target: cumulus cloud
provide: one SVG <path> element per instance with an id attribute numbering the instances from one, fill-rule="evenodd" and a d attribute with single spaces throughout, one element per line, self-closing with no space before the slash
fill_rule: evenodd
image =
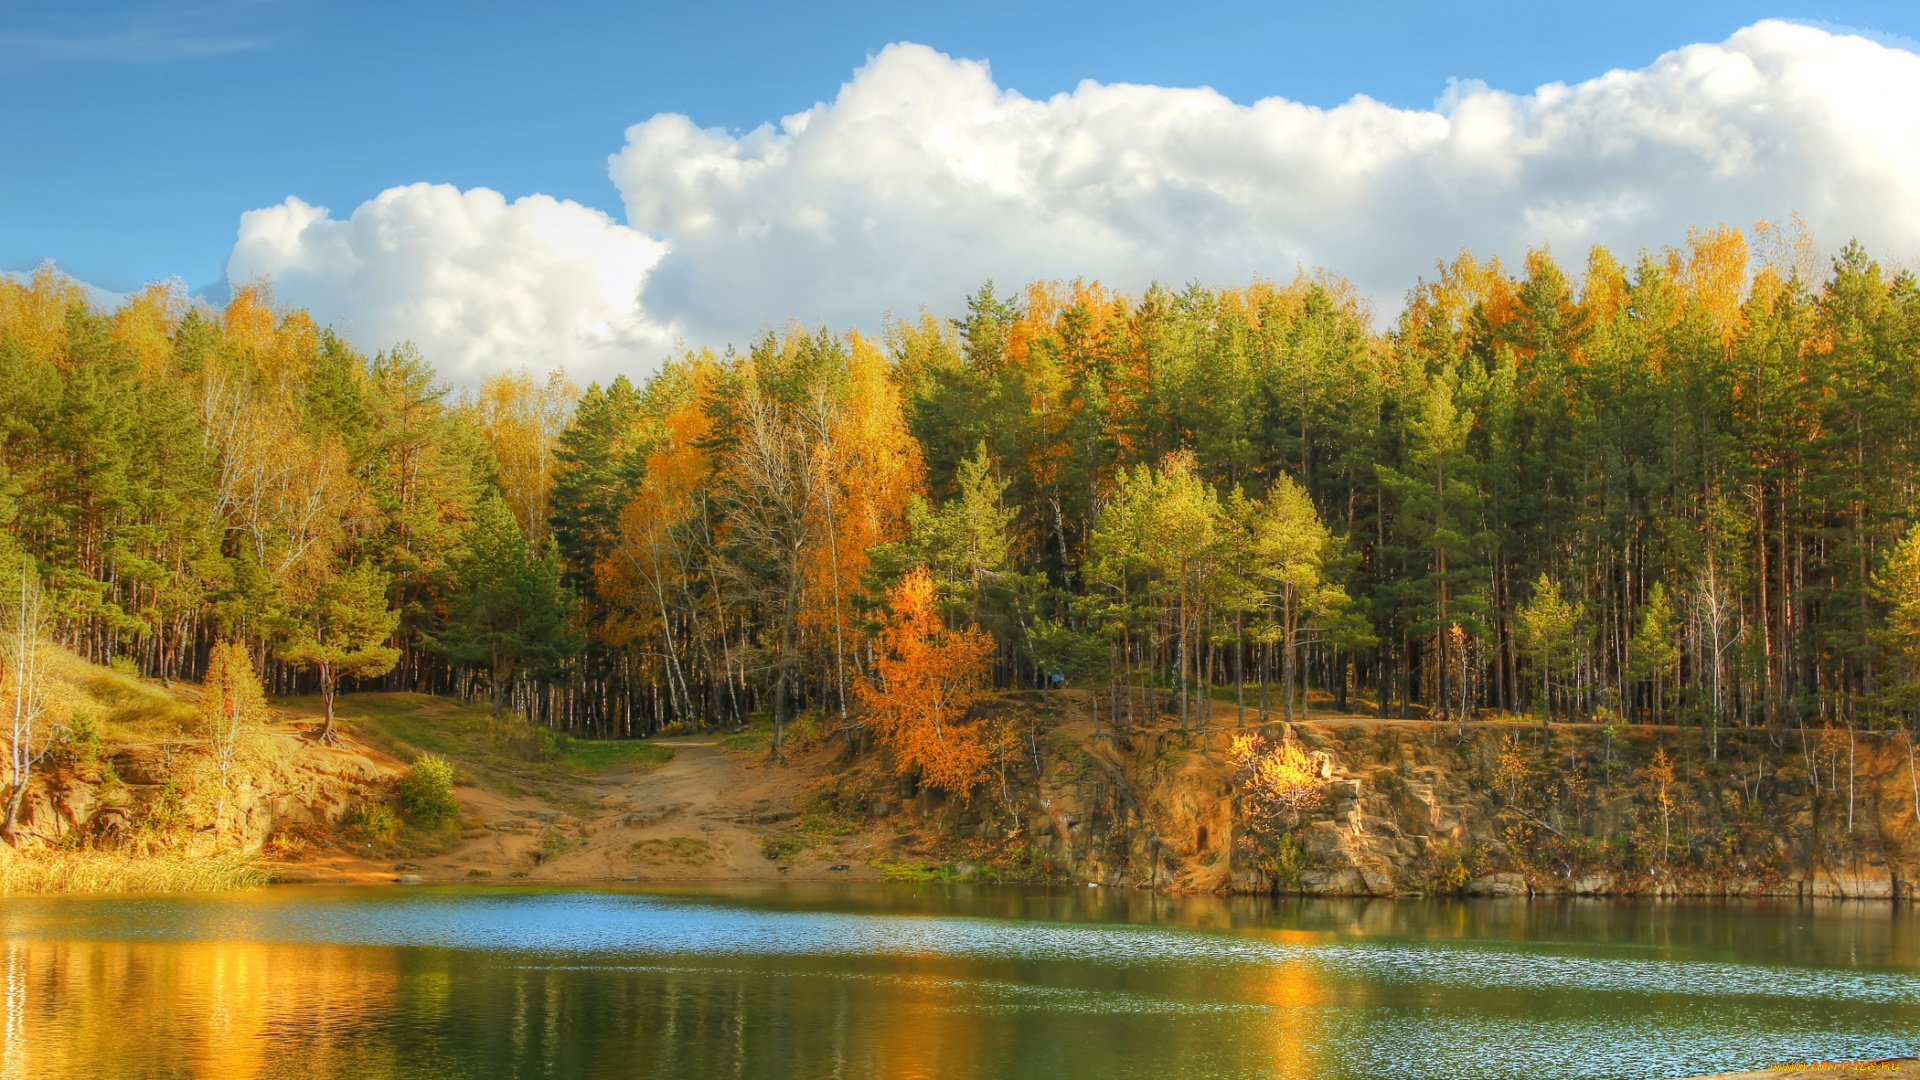
<path id="1" fill-rule="evenodd" d="M 1856 36 L 1767 21 L 1716 44 L 1687 45 L 1637 69 L 1518 94 L 1455 82 L 1431 109 L 1398 109 L 1361 96 L 1328 110 L 1277 98 L 1240 105 L 1210 90 L 1087 83 L 1040 101 L 996 85 L 987 65 L 904 43 L 873 56 L 830 101 L 745 133 L 703 127 L 675 113 L 634 125 L 608 167 L 626 207 L 626 226 L 574 204 L 420 186 L 386 192 L 341 222 L 296 200 L 245 216 L 231 276 L 270 271 L 285 295 L 390 337 L 409 336 L 471 368 L 591 355 L 651 364 L 671 336 L 716 345 L 792 318 L 874 328 L 883 312 L 951 311 L 988 277 L 1010 286 L 1033 279 L 1084 276 L 1134 290 L 1151 281 L 1229 283 L 1319 266 L 1347 275 L 1390 312 L 1416 277 L 1462 248 L 1511 257 L 1544 242 L 1573 259 L 1594 242 L 1627 254 L 1681 240 L 1688 226 L 1802 215 L 1829 245 L 1854 236 L 1897 258 L 1920 250 L 1920 55 Z"/>
<path id="2" fill-rule="evenodd" d="M 242 215 L 238 240 L 227 265 L 233 285 L 268 276 L 280 301 L 306 307 L 321 321 L 341 324 L 362 347 L 372 349 L 411 339 L 450 378 L 467 381 L 482 373 L 525 364 L 538 370 L 560 365 L 589 374 L 623 364 L 667 344 L 672 327 L 647 315 L 638 302 L 641 285 L 667 249 L 665 244 L 582 205 L 537 194 L 512 201 L 489 189 L 420 184 L 386 190 L 341 220 L 296 198 Z"/>
<path id="3" fill-rule="evenodd" d="M 912 44 L 888 47 L 854 75 L 835 100 L 742 135 L 701 128 L 674 114 L 635 125 L 610 165 L 633 226 L 671 238 L 675 249 L 648 280 L 645 302 L 713 335 L 781 315 L 872 323 L 881 309 L 948 308 L 980 282 L 1086 275 L 1134 289 L 1151 280 L 1237 282 L 1321 265 L 1349 276 L 1392 309 L 1416 276 L 1463 247 L 1511 256 L 1543 242 L 1575 255 L 1594 242 L 1633 251 L 1682 239 L 1686 227 L 1802 213 L 1827 238 L 1857 236 L 1900 255 L 1920 249 L 1919 57 L 1857 37 L 1773 21 L 1742 30 L 1723 43 L 1682 47 L 1645 68 L 1517 95 L 1459 82 L 1429 110 L 1397 109 L 1361 96 L 1329 110 L 1273 98 L 1242 106 L 1210 90 L 1091 83 L 1041 102 L 995 85 L 987 67 Z"/>

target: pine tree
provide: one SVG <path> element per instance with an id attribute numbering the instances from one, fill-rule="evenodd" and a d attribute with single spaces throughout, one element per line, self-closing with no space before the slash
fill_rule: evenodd
<path id="1" fill-rule="evenodd" d="M 432 645 L 456 665 L 481 667 L 489 677 L 494 714 L 505 715 L 511 691 L 523 676 L 541 677 L 549 674 L 577 644 L 566 623 L 571 609 L 559 579 L 558 557 L 551 550 L 540 554 L 530 549 L 516 519 L 497 493 L 481 502 L 468 533 L 465 554 L 454 564 L 455 585 L 446 622 L 430 639 Z"/>
<path id="2" fill-rule="evenodd" d="M 400 652 L 386 643 L 399 622 L 399 613 L 388 608 L 387 579 L 372 564 L 362 563 L 349 569 L 333 581 L 321 586 L 278 651 L 282 659 L 297 669 L 312 669 L 318 676 L 326 719 L 317 739 L 325 744 L 334 742 L 335 694 L 340 678 L 375 678 L 389 672 L 400 658 Z"/>
<path id="3" fill-rule="evenodd" d="M 1663 713 L 1663 689 L 1678 675 L 1680 655 L 1677 639 L 1678 629 L 1672 608 L 1662 585 L 1656 582 L 1649 591 L 1640 613 L 1640 620 L 1629 645 L 1630 657 L 1627 671 L 1632 677 L 1652 680 L 1653 720 L 1658 724 Z"/>

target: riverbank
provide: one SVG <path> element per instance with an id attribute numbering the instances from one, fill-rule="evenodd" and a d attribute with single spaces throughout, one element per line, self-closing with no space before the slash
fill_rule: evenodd
<path id="1" fill-rule="evenodd" d="M 51 894 L 220 892 L 262 886 L 275 880 L 275 870 L 255 854 L 231 852 L 210 855 L 140 854 L 106 851 L 57 850 L 0 858 L 0 895 Z"/>
<path id="2" fill-rule="evenodd" d="M 1328 714 L 1291 725 L 1216 701 L 1209 725 L 1184 730 L 1175 717 L 1080 690 L 1001 694 L 986 705 L 1017 739 L 970 800 L 916 784 L 856 730 L 852 747 L 834 723 L 796 728 L 776 765 L 766 727 L 673 739 L 609 742 L 570 740 L 469 703 L 411 694 L 343 694 L 337 744 L 316 743 L 317 701 L 279 701 L 214 807 L 198 744 L 184 735 L 198 688 L 165 687 L 84 664 L 68 675 L 109 719 L 98 743 L 51 766 L 28 798 L 20 849 L 36 861 L 75 851 L 67 862 L 0 872 L 0 889 L 79 888 L 172 881 L 186 888 L 223 887 L 212 863 L 184 862 L 225 850 L 253 857 L 282 882 L 919 880 L 1096 884 L 1167 891 L 1374 897 L 1441 895 L 1913 899 L 1916 879 L 1915 779 L 1901 735 L 1836 730 L 1719 730 L 1487 721 L 1458 724 Z M 1314 761 L 1317 800 L 1263 833 L 1238 789 L 1228 743 L 1249 732 L 1302 745 Z M 423 829 L 406 818 L 395 784 L 421 753 L 440 754 L 456 764 L 458 813 L 449 825 Z M 257 881 L 257 869 L 234 862 L 233 885 Z"/>
<path id="3" fill-rule="evenodd" d="M 1059 879 L 1178 891 L 1274 892 L 1326 896 L 1581 896 L 1913 899 L 1920 846 L 1913 758 L 1902 734 L 1839 730 L 1720 729 L 1556 723 L 1549 728 L 1523 718 L 1456 723 L 1320 714 L 1294 725 L 1215 702 L 1211 724 L 1200 731 L 1136 704 L 1131 722 L 1102 695 L 1058 690 L 1004 695 L 992 704 L 1022 743 L 971 802 L 915 786 L 872 753 L 844 759 L 818 785 L 821 803 L 862 827 L 892 829 L 903 861 L 919 860 L 929 874 L 971 874 L 999 880 Z M 1257 729 L 1267 741 L 1296 740 L 1317 770 L 1314 796 L 1298 812 L 1257 831 L 1227 749 L 1232 738 Z"/>
<path id="4" fill-rule="evenodd" d="M 1911 899 L 1915 841 L 1906 749 L 1900 738 L 1857 732 L 1850 746 L 1827 733 L 1741 731 L 1704 732 L 1644 727 L 1485 722 L 1460 725 L 1328 715 L 1292 725 L 1247 716 L 1247 729 L 1301 742 L 1324 771 L 1323 798 L 1287 830 L 1282 858 L 1251 843 L 1226 748 L 1240 729 L 1229 707 L 1217 707 L 1209 731 L 1182 731 L 1174 718 L 1142 716 L 1116 732 L 1108 703 L 1082 691 L 1005 694 L 990 704 L 1023 739 L 971 801 L 916 785 L 896 774 L 885 754 L 856 739 L 853 753 L 835 727 L 788 745 L 784 764 L 770 764 L 765 729 L 655 742 L 671 760 L 574 774 L 569 786 L 510 794 L 496 781 L 462 789 L 462 829 L 435 857 L 378 861 L 346 855 L 285 869 L 291 877 L 377 879 L 673 882 L 888 878 L 893 880 L 1076 883 L 1179 892 L 1234 892 L 1366 897 L 1441 895 Z M 394 700 L 421 719 L 377 731 L 426 730 L 453 702 Z"/>

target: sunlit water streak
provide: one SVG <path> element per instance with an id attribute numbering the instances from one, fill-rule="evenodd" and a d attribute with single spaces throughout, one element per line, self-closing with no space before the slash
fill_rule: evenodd
<path id="1" fill-rule="evenodd" d="M 958 894 L 933 905 L 892 902 L 911 893 L 660 896 L 636 892 L 419 890 L 269 892 L 242 898 L 0 901 L 6 945 L 0 1075 L 284 1076 L 1029 1076 L 1660 1077 L 1799 1058 L 1910 1054 L 1920 1042 L 1920 974 L 1914 971 L 1912 914 L 1880 909 L 1885 926 L 1795 910 L 1710 909 L 1596 921 L 1590 909 L 1448 907 L 1428 905 L 1327 908 L 1340 918 L 1189 904 L 1179 926 L 1073 908 L 1040 919 L 1002 919 L 1004 894 Z M 1489 910 L 1538 917 L 1551 939 L 1526 922 L 1459 923 L 1462 913 Z M 1756 943 L 1730 949 L 1693 942 Z"/>

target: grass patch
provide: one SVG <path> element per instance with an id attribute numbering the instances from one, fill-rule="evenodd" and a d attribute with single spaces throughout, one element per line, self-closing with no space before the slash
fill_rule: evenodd
<path id="1" fill-rule="evenodd" d="M 773 731 L 771 721 L 756 721 L 743 731 L 728 735 L 721 739 L 720 744 L 724 750 L 740 753 L 764 753 L 770 748 Z"/>
<path id="2" fill-rule="evenodd" d="M 763 853 L 768 860 L 778 861 L 790 858 L 807 846 L 802 837 L 789 833 L 779 833 L 764 836 L 758 841 Z"/>
<path id="3" fill-rule="evenodd" d="M 49 851 L 0 860 L 0 894 L 33 893 L 141 893 L 204 892 L 235 890 L 267 884 L 272 880 L 272 871 L 255 856 L 230 853 L 210 856 L 157 855 L 137 856 L 116 852 L 90 851 Z"/>
<path id="4" fill-rule="evenodd" d="M 357 693 L 340 697 L 337 714 L 364 739 L 408 760 L 430 752 L 453 761 L 465 781 L 477 782 L 510 796 L 533 794 L 556 802 L 568 799 L 576 786 L 593 775 L 617 768 L 654 768 L 672 760 L 672 749 L 639 740 L 579 740 L 515 717 L 495 718 L 486 704 L 410 693 Z M 286 699 L 285 705 L 318 712 L 317 698 Z"/>
<path id="5" fill-rule="evenodd" d="M 850 819 L 827 813 L 805 813 L 798 819 L 798 828 L 811 841 L 820 842 L 833 838 L 849 835 L 858 829 L 857 823 Z"/>
<path id="6" fill-rule="evenodd" d="M 674 756 L 673 749 L 650 742 L 634 740 L 570 740 L 562 750 L 561 761 L 567 766 L 578 771 L 589 773 L 608 771 L 620 767 L 646 769 L 657 768 L 670 762 Z"/>
<path id="7" fill-rule="evenodd" d="M 948 882 L 961 879 L 956 872 L 953 863 L 919 863 L 879 859 L 869 862 L 869 866 L 880 871 L 883 877 L 888 881 L 925 883 L 930 882 Z"/>
<path id="8" fill-rule="evenodd" d="M 544 863 L 563 854 L 575 845 L 574 843 L 558 831 L 548 833 L 540 838 L 534 851 L 534 859 L 536 863 Z"/>
<path id="9" fill-rule="evenodd" d="M 1063 870 L 1050 857 L 1026 844 L 994 845 L 970 840 L 960 845 L 959 858 L 947 857 L 955 854 L 952 848 L 940 854 L 913 861 L 879 858 L 866 864 L 879 871 L 886 880 L 923 883 L 980 882 L 998 884 L 1044 884 L 1068 879 Z"/>
<path id="10" fill-rule="evenodd" d="M 55 647 L 47 652 L 50 678 L 62 691 L 55 696 L 64 699 L 65 711 L 84 710 L 99 723 L 99 735 L 104 743 L 141 743 L 177 739 L 183 731 L 192 731 L 198 723 L 196 709 L 159 686 L 128 672 L 91 663 L 64 649 Z"/>
<path id="11" fill-rule="evenodd" d="M 654 838 L 635 841 L 630 847 L 630 855 L 637 859 L 649 861 L 663 860 L 696 864 L 703 864 L 711 860 L 712 854 L 710 842 L 703 838 L 682 836 L 670 838 Z"/>

